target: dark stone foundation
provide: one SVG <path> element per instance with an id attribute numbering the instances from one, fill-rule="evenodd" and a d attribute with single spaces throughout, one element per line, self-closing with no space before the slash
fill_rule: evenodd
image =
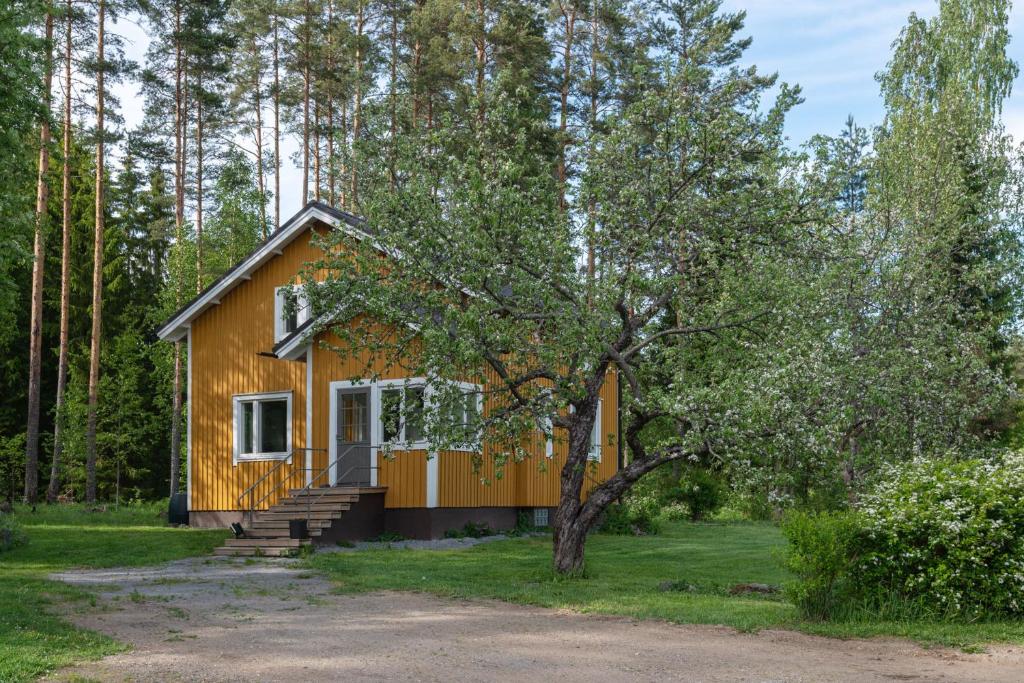
<path id="1" fill-rule="evenodd" d="M 442 539 L 449 530 L 461 530 L 468 522 L 488 525 L 491 530 L 498 532 L 515 528 L 519 511 L 533 512 L 534 508 L 500 507 L 428 508 L 384 508 L 384 493 L 361 495 L 359 501 L 314 542 L 321 544 L 333 544 L 339 541 L 355 541 L 371 539 L 380 536 L 386 532 L 413 539 Z M 242 513 L 238 511 L 193 511 L 190 512 L 190 526 L 205 528 L 227 527 L 233 522 L 242 522 Z"/>

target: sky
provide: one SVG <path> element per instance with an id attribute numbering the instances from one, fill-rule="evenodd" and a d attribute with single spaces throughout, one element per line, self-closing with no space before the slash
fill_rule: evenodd
<path id="1" fill-rule="evenodd" d="M 874 75 L 886 66 L 892 46 L 911 11 L 928 18 L 936 13 L 935 0 L 724 0 L 725 11 L 747 10 L 745 33 L 754 39 L 743 60 L 749 64 L 756 64 L 762 73 L 777 72 L 781 81 L 802 86 L 804 102 L 790 113 L 785 129 L 792 145 L 799 145 L 817 133 L 837 134 L 850 114 L 862 127 L 880 123 L 883 108 Z M 299 148 L 295 140 L 286 138 L 282 141 L 284 164 L 282 171 L 281 213 L 283 221 L 301 208 L 301 171 L 291 159 Z M 1013 96 L 1006 102 L 1003 117 L 1008 131 L 1018 140 L 1024 140 L 1024 78 L 1018 78 Z M 121 102 L 123 116 L 129 129 L 141 121 L 143 110 L 136 84 L 120 84 L 113 89 Z M 143 29 L 124 18 L 113 28 L 125 38 L 127 57 L 142 63 L 147 43 Z M 1010 57 L 1024 64 L 1024 9 L 1014 8 L 1010 20 Z"/>

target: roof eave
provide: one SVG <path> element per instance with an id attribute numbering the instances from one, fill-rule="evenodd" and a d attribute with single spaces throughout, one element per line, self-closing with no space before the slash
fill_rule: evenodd
<path id="1" fill-rule="evenodd" d="M 287 222 L 250 255 L 229 272 L 220 280 L 214 283 L 160 327 L 157 332 L 158 338 L 164 341 L 174 342 L 179 341 L 187 335 L 191 322 L 212 306 L 219 304 L 220 298 L 232 290 L 240 280 L 251 278 L 252 273 L 280 252 L 280 249 L 301 233 L 312 220 L 318 220 L 333 227 L 343 227 L 360 238 L 365 237 L 366 233 L 337 215 L 333 214 L 326 206 L 312 201 Z"/>

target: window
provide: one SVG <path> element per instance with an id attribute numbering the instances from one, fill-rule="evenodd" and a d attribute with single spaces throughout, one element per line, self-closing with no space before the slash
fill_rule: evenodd
<path id="1" fill-rule="evenodd" d="M 446 428 L 451 429 L 452 439 L 451 447 L 455 450 L 479 450 L 479 442 L 480 420 L 482 409 L 482 393 L 480 387 L 470 384 L 457 384 L 445 393 L 446 405 L 441 408 Z"/>
<path id="2" fill-rule="evenodd" d="M 275 291 L 275 343 L 290 335 L 309 319 L 310 308 L 306 297 L 300 286 L 278 287 Z"/>
<path id="3" fill-rule="evenodd" d="M 590 437 L 590 446 L 588 458 L 590 461 L 601 462 L 602 447 L 604 442 L 601 425 L 601 418 L 603 401 L 598 399 L 595 417 Z M 574 408 L 570 405 L 570 412 L 574 412 Z"/>
<path id="4" fill-rule="evenodd" d="M 410 444 L 422 442 L 425 438 L 424 430 L 425 388 L 421 386 L 415 387 L 406 387 L 392 386 L 381 390 L 380 397 L 381 438 L 383 443 L 402 444 Z"/>
<path id="5" fill-rule="evenodd" d="M 278 393 L 241 395 L 233 398 L 235 432 L 234 455 L 236 460 L 284 459 L 291 456 L 292 392 L 280 392 Z"/>
<path id="6" fill-rule="evenodd" d="M 595 418 L 592 429 L 590 441 L 590 449 L 589 460 L 597 462 L 601 462 L 601 455 L 603 442 L 601 424 L 602 402 L 599 398 Z"/>

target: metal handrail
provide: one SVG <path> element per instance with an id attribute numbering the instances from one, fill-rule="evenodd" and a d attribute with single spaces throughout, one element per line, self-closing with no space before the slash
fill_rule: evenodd
<path id="1" fill-rule="evenodd" d="M 253 500 L 257 488 L 272 475 L 291 460 L 295 451 L 327 451 L 327 449 L 319 448 L 293 448 L 287 457 L 280 460 L 269 470 L 243 492 L 236 500 L 237 504 L 241 507 L 245 498 L 249 497 L 249 504 L 247 510 L 249 522 L 251 523 L 256 508 L 280 489 L 282 485 L 289 481 L 299 472 L 312 471 L 312 468 L 293 468 L 289 474 L 266 494 L 257 501 Z"/>
<path id="2" fill-rule="evenodd" d="M 315 502 L 319 502 L 328 491 L 327 488 L 314 498 L 309 495 L 310 490 L 319 478 L 329 471 L 334 466 L 339 464 L 357 446 L 361 446 L 366 447 L 361 444 L 350 444 L 343 453 L 338 456 L 318 473 L 315 477 L 311 478 L 310 482 L 300 490 L 300 494 L 305 496 L 306 502 L 307 512 L 306 521 L 308 526 L 311 516 L 311 508 Z M 363 469 L 354 465 L 338 476 L 337 481 L 341 480 L 348 474 L 356 469 Z M 365 468 L 370 470 L 379 469 L 379 467 L 371 465 Z"/>
<path id="3" fill-rule="evenodd" d="M 248 496 L 249 504 L 246 511 L 249 524 L 254 518 L 256 508 L 277 493 L 300 472 L 315 472 L 313 468 L 295 468 L 258 500 L 254 500 L 256 489 L 287 462 L 288 458 L 279 461 L 236 499 L 240 507 Z M 300 494 L 305 495 L 307 503 L 307 511 L 306 522 L 310 521 L 312 504 L 318 501 L 327 493 L 327 489 L 314 498 L 309 496 L 309 492 L 320 479 L 334 467 L 339 464 L 351 453 L 353 448 L 359 446 L 366 447 L 362 444 L 349 444 L 343 452 L 310 477 L 310 481 L 299 490 Z M 379 470 L 377 466 L 352 466 L 337 477 L 339 481 L 352 472 L 358 469 Z M 328 452 L 328 449 L 317 448 L 297 448 L 292 450 Z"/>

